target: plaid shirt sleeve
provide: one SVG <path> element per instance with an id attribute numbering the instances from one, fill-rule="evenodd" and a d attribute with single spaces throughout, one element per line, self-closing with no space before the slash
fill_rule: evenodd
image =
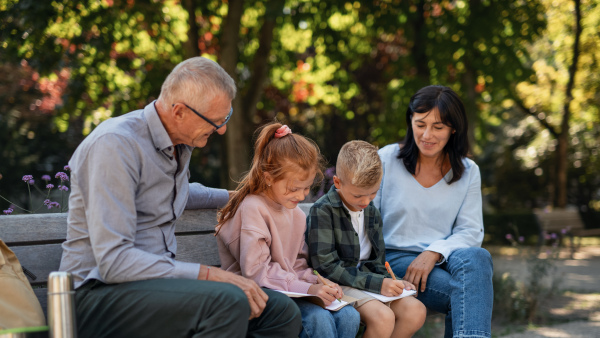
<path id="1" fill-rule="evenodd" d="M 322 275 L 339 284 L 373 292 L 380 293 L 383 280 L 386 276 L 378 273 L 369 271 L 370 267 L 381 265 L 371 261 L 365 261 L 360 268 L 356 267 L 359 261 L 360 249 L 358 237 L 350 222 L 340 208 L 333 208 L 330 204 L 317 202 L 311 207 L 307 220 L 307 230 L 306 237 L 309 248 L 310 264 Z M 372 249 L 378 251 L 376 261 L 385 260 L 384 248 L 378 245 Z"/>

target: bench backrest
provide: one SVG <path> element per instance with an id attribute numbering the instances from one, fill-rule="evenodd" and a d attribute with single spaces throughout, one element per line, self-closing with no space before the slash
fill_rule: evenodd
<path id="1" fill-rule="evenodd" d="M 577 209 L 555 209 L 551 211 L 547 211 L 536 209 L 534 213 L 539 223 L 541 230 L 551 233 L 554 232 L 559 232 L 564 229 L 569 229 L 576 232 L 578 230 L 585 229 L 585 227 L 579 212 Z"/>
<path id="2" fill-rule="evenodd" d="M 67 226 L 67 213 L 60 214 L 39 214 L 4 216 L 0 217 L 0 238 L 14 251 L 22 266 L 32 272 L 38 279 L 30 281 L 45 313 L 47 306 L 47 291 L 46 286 L 49 273 L 58 270 L 62 253 L 61 243 L 65 241 Z M 186 210 L 176 223 L 177 253 L 176 259 L 181 261 L 198 263 L 216 266 L 220 266 L 217 244 L 214 235 L 214 228 L 216 224 L 217 209 L 201 209 L 197 210 Z M 310 207 L 310 203 L 300 204 L 300 208 L 306 213 Z"/>

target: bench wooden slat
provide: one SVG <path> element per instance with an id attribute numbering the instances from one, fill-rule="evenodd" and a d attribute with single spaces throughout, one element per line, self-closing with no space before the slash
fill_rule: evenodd
<path id="1" fill-rule="evenodd" d="M 65 240 L 67 228 L 67 213 L 60 214 L 43 214 L 21 215 L 6 216 L 0 217 L 0 238 L 9 246 L 19 245 L 22 243 L 30 244 L 35 242 L 52 243 L 59 243 Z M 200 209 L 198 210 L 186 210 L 178 220 L 176 224 L 176 233 L 201 232 L 213 232 L 217 222 L 216 217 L 217 213 L 216 209 Z"/>
<path id="2" fill-rule="evenodd" d="M 45 287 L 41 288 L 36 288 L 33 290 L 35 294 L 39 301 L 45 316 L 47 319 L 47 309 L 48 297 L 47 295 L 48 289 Z"/>
<path id="3" fill-rule="evenodd" d="M 27 269 L 38 277 L 35 281 L 28 279 L 32 285 L 40 285 L 46 283 L 50 272 L 58 270 L 62 253 L 62 249 L 61 244 L 49 244 L 45 245 L 23 246 L 11 247 L 11 248 L 21 263 L 21 266 Z"/>
<path id="4" fill-rule="evenodd" d="M 46 244 L 48 245 L 20 246 L 10 248 L 14 251 L 22 266 L 31 271 L 38 278 L 34 281 L 30 279 L 31 285 L 41 285 L 46 283 L 50 272 L 55 271 L 59 269 L 62 252 L 61 244 Z M 213 234 L 203 234 L 199 235 L 177 236 L 178 252 L 176 259 L 181 261 L 220 266 L 220 262 L 218 254 L 216 239 Z"/>

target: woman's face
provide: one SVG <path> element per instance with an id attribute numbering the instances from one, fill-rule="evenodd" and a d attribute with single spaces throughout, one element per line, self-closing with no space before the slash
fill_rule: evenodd
<path id="1" fill-rule="evenodd" d="M 453 128 L 442 123 L 437 108 L 435 108 L 430 111 L 425 113 L 413 113 L 411 120 L 412 127 L 414 136 L 414 140 L 420 152 L 420 156 L 432 158 L 435 158 L 441 155 L 444 148 L 453 132 Z"/>

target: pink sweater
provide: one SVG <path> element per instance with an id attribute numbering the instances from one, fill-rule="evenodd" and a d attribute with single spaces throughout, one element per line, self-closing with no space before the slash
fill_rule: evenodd
<path id="1" fill-rule="evenodd" d="M 304 235 L 306 227 L 306 215 L 297 207 L 293 209 L 288 209 L 261 195 L 248 195 L 241 203 L 235 215 L 222 226 L 217 238 L 222 269 L 244 276 L 253 280 L 262 287 L 278 290 L 303 293 L 307 293 L 310 285 L 317 283 L 317 278 L 309 267 L 307 261 L 308 250 Z"/>

